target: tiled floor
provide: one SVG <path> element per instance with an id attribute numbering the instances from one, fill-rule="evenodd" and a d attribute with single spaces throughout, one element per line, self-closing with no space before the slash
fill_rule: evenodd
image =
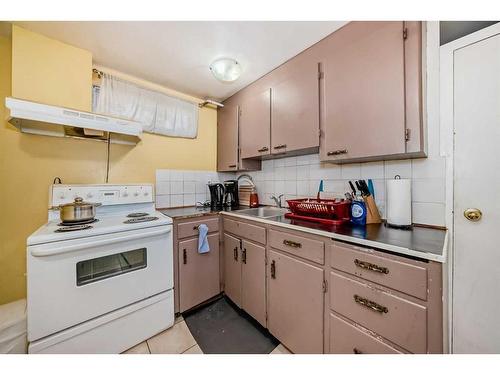
<path id="1" fill-rule="evenodd" d="M 174 326 L 147 340 L 125 351 L 124 354 L 204 354 L 195 341 L 182 317 L 176 319 Z M 291 354 L 281 343 L 269 354 Z"/>

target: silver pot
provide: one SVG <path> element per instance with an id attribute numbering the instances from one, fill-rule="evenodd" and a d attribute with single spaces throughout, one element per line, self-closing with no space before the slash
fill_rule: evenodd
<path id="1" fill-rule="evenodd" d="M 94 203 L 84 202 L 82 197 L 76 197 L 74 202 L 60 205 L 54 208 L 59 210 L 60 216 L 60 220 L 64 223 L 75 223 L 84 221 L 93 220 L 95 216 L 96 212 L 96 207 L 101 205 L 101 203 Z"/>

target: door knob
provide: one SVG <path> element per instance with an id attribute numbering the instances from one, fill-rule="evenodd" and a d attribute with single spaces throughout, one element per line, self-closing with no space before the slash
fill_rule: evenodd
<path id="1" fill-rule="evenodd" d="M 475 208 L 469 208 L 464 211 L 464 215 L 467 220 L 475 222 L 480 220 L 482 216 L 482 213 L 479 209 Z"/>

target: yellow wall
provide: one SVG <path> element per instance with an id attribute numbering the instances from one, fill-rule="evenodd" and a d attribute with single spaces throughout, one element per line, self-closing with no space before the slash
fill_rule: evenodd
<path id="1" fill-rule="evenodd" d="M 73 108 L 85 111 L 91 111 L 92 99 L 92 54 L 88 51 L 68 45 L 14 25 L 12 29 L 12 96 L 24 99 L 43 102 L 49 104 Z"/>
<path id="2" fill-rule="evenodd" d="M 25 268 L 26 237 L 47 221 L 48 188 L 55 176 L 61 177 L 64 183 L 104 183 L 106 167 L 106 146 L 103 142 L 22 134 L 3 119 L 8 115 L 4 105 L 6 96 L 16 95 L 36 101 L 89 110 L 86 84 L 90 85 L 91 67 L 85 59 L 85 76 L 73 76 L 69 81 L 66 75 L 74 71 L 67 66 L 75 63 L 75 56 L 87 56 L 86 52 L 56 41 L 17 28 L 13 33 L 13 46 L 8 38 L 0 36 L 0 210 L 0 304 L 25 297 L 26 293 Z M 199 125 L 198 138 L 192 140 L 145 134 L 141 143 L 134 147 L 119 145 L 111 145 L 110 182 L 155 182 L 155 171 L 160 168 L 210 170 L 216 170 L 216 110 L 205 108 L 199 111 Z"/>

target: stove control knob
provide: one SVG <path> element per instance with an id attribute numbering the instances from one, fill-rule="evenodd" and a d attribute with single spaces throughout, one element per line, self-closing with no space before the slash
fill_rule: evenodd
<path id="1" fill-rule="evenodd" d="M 144 196 L 148 196 L 150 194 L 147 192 L 148 191 L 144 192 Z"/>
<path id="2" fill-rule="evenodd" d="M 124 192 L 123 195 L 123 197 L 128 197 L 128 192 Z"/>
<path id="3" fill-rule="evenodd" d="M 65 198 L 65 196 L 63 193 L 59 195 L 59 199 L 61 199 L 61 200 Z"/>
<path id="4" fill-rule="evenodd" d="M 92 198 L 93 196 L 93 194 L 91 193 L 89 193 L 85 196 L 88 198 Z"/>
<path id="5" fill-rule="evenodd" d="M 134 196 L 138 197 L 136 196 L 139 196 L 139 192 L 136 192 L 135 191 Z"/>

